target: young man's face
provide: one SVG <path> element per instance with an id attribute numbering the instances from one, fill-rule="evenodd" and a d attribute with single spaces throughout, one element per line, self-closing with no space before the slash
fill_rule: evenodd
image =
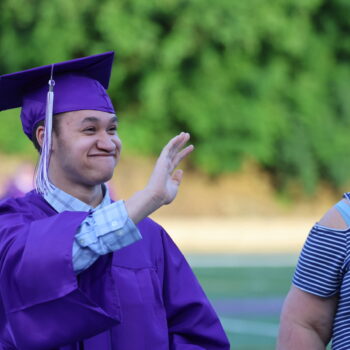
<path id="1" fill-rule="evenodd" d="M 90 110 L 82 110 L 63 113 L 56 118 L 59 118 L 58 127 L 58 133 L 53 132 L 53 138 L 52 151 L 50 161 L 50 171 L 54 172 L 53 177 L 59 178 L 69 184 L 75 185 L 92 186 L 100 184 L 107 181 L 112 177 L 114 169 L 119 159 L 121 150 L 121 141 L 118 136 L 117 131 L 117 120 L 114 114 L 100 111 Z"/>

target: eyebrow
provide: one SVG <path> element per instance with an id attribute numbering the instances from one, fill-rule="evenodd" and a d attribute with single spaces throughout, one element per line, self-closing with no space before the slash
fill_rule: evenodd
<path id="1" fill-rule="evenodd" d="M 84 118 L 81 123 L 82 124 L 88 122 L 92 122 L 97 123 L 101 120 L 100 119 L 94 116 L 91 116 Z M 113 122 L 118 123 L 118 118 L 115 116 L 111 117 L 111 118 L 109 122 L 111 123 Z"/>

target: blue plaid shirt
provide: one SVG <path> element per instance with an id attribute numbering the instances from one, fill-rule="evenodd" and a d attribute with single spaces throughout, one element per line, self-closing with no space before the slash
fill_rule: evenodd
<path id="1" fill-rule="evenodd" d="M 129 217 L 125 207 L 124 201 L 111 202 L 107 186 L 103 185 L 105 194 L 101 203 L 95 208 L 90 206 L 60 189 L 54 186 L 54 190 L 44 195 L 45 200 L 59 213 L 66 211 L 87 211 L 89 214 L 79 227 L 73 243 L 73 266 L 74 270 L 77 274 L 85 270 L 97 260 L 99 256 L 118 250 L 135 242 L 142 238 L 140 233 L 137 227 Z"/>

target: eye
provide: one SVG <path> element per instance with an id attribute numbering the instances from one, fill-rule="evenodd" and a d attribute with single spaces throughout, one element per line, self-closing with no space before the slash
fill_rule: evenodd
<path id="1" fill-rule="evenodd" d="M 114 133 L 113 134 L 117 132 L 117 127 L 115 126 L 110 126 L 112 127 L 108 128 L 108 132 L 110 133 Z"/>
<path id="2" fill-rule="evenodd" d="M 96 130 L 97 129 L 93 126 L 89 126 L 91 127 L 87 127 L 83 129 L 83 132 L 86 133 L 90 134 L 95 132 Z"/>

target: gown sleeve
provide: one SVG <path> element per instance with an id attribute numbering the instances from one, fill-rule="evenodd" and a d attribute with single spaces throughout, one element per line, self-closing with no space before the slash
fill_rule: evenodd
<path id="1" fill-rule="evenodd" d="M 6 208 L 2 205 L 0 209 L 0 293 L 4 310 L 13 342 L 18 349 L 29 350 L 52 349 L 90 337 L 105 330 L 119 322 L 120 318 L 120 307 L 115 293 L 114 282 L 111 272 L 111 254 L 102 257 L 92 266 L 77 277 L 72 267 L 72 245 L 77 229 L 86 216 L 86 212 L 65 212 L 51 216 L 37 219 L 33 218 L 28 218 L 26 214 L 20 213 L 15 210 Z"/>
<path id="2" fill-rule="evenodd" d="M 206 296 L 198 281 L 184 257 L 167 233 L 163 229 L 162 234 L 164 253 L 164 267 L 163 294 L 168 323 L 170 346 L 170 350 L 230 350 L 230 345 L 219 319 L 217 315 Z"/>

